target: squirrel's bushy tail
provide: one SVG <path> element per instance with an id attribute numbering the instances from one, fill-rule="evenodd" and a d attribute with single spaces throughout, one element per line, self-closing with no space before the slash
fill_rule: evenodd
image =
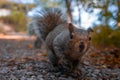
<path id="1" fill-rule="evenodd" d="M 27 29 L 32 32 L 38 37 L 41 36 L 44 40 L 49 33 L 50 32 L 58 25 L 66 23 L 67 21 L 63 14 L 62 14 L 61 10 L 60 10 L 56 8 L 51 8 L 53 9 L 45 9 L 38 12 L 40 15 L 41 16 L 34 17 L 30 23 L 28 24 L 28 28 L 32 28 L 31 29 Z"/>

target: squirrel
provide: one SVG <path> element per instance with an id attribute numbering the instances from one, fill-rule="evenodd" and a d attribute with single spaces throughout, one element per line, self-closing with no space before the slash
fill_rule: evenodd
<path id="1" fill-rule="evenodd" d="M 90 46 L 90 32 L 94 30 L 90 29 L 86 30 L 80 29 L 78 28 L 71 23 L 68 23 L 61 11 L 58 9 L 53 8 L 51 9 L 45 9 L 40 12 L 41 14 L 41 16 L 34 18 L 28 25 L 28 31 L 31 33 L 36 35 L 37 36 L 36 45 L 39 41 L 40 45 L 43 41 L 45 44 L 46 49 L 48 56 L 48 58 L 50 62 L 55 70 L 60 70 L 62 72 L 69 72 L 74 71 L 77 67 L 83 56 L 89 48 Z"/>

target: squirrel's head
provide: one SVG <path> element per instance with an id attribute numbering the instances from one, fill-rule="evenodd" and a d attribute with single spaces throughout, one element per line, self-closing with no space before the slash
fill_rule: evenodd
<path id="1" fill-rule="evenodd" d="M 88 30 L 79 29 L 74 27 L 71 23 L 69 23 L 69 27 L 70 37 L 69 46 L 72 51 L 73 51 L 74 55 L 79 54 L 78 56 L 84 55 L 81 53 L 85 53 L 88 49 L 90 47 L 90 43 L 91 37 L 90 36 L 90 32 L 93 32 L 93 30 L 89 28 Z"/>

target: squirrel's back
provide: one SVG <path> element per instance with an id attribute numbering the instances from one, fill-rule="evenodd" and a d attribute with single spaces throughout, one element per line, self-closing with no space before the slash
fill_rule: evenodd
<path id="1" fill-rule="evenodd" d="M 28 32 L 36 35 L 36 36 L 41 38 L 45 40 L 47 35 L 50 33 L 48 32 L 50 32 L 57 26 L 61 24 L 63 24 L 67 22 L 66 19 L 62 13 L 60 9 L 54 8 L 50 9 L 45 9 L 38 12 L 40 15 L 41 16 L 34 17 L 30 23 L 28 25 Z"/>

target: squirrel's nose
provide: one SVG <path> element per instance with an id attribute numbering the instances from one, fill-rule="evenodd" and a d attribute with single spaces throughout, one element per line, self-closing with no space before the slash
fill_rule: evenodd
<path id="1" fill-rule="evenodd" d="M 80 47 L 80 52 L 82 52 L 85 46 L 84 47 L 84 42 L 80 42 L 79 49 Z"/>

